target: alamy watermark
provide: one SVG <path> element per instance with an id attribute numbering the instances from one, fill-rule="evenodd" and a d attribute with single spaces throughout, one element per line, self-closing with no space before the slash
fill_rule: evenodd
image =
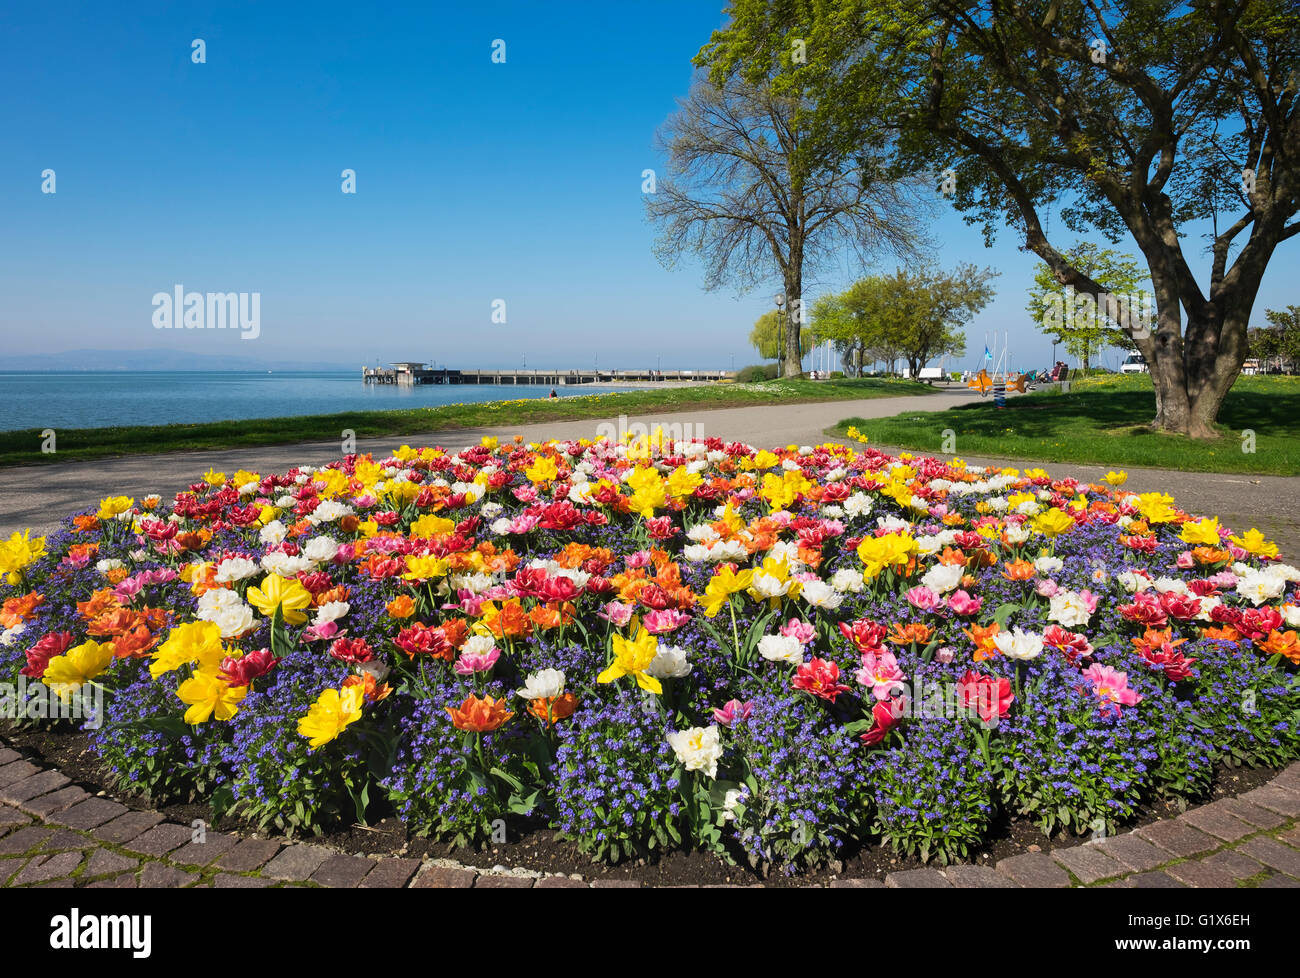
<path id="1" fill-rule="evenodd" d="M 177 284 L 171 292 L 156 292 L 152 298 L 153 311 L 152 322 L 155 329 L 223 329 L 240 329 L 242 339 L 256 339 L 260 334 L 261 292 L 186 292 L 183 285 Z"/>
<path id="2" fill-rule="evenodd" d="M 102 725 L 104 702 L 102 687 L 91 683 L 80 684 L 60 683 L 48 685 L 42 682 L 28 683 L 26 676 L 20 675 L 17 684 L 6 682 L 0 684 L 0 719 L 15 720 L 83 720 L 85 729 L 97 729 Z"/>

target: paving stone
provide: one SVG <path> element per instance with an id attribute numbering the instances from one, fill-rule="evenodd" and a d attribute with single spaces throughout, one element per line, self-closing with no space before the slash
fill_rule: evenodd
<path id="1" fill-rule="evenodd" d="M 1024 887 L 1037 888 L 1065 888 L 1071 885 L 1068 874 L 1046 853 L 1038 852 L 1031 852 L 1003 859 L 996 864 L 996 871 Z"/>
<path id="2" fill-rule="evenodd" d="M 60 812 L 53 813 L 46 818 L 50 823 L 87 831 L 94 830 L 130 811 L 125 806 L 105 798 L 91 797 Z"/>
<path id="3" fill-rule="evenodd" d="M 949 888 L 953 885 L 937 870 L 930 868 L 912 870 L 886 874 L 885 882 L 885 888 Z"/>
<path id="4" fill-rule="evenodd" d="M 338 854 L 328 856 L 310 877 L 310 881 L 330 888 L 355 888 L 376 865 L 373 859 L 349 855 Z"/>
<path id="5" fill-rule="evenodd" d="M 1128 870 L 1096 845 L 1084 844 L 1078 846 L 1054 850 L 1050 854 L 1053 859 L 1069 871 L 1084 885 L 1090 885 L 1103 879 L 1124 875 Z"/>
<path id="6" fill-rule="evenodd" d="M 36 884 L 30 888 L 65 888 L 69 889 L 76 888 L 76 881 L 70 878 L 65 877 Z"/>
<path id="7" fill-rule="evenodd" d="M 1222 799 L 1218 804 L 1235 817 L 1247 822 L 1262 829 L 1273 829 L 1285 823 L 1287 819 L 1268 809 L 1250 803 L 1238 797 Z"/>
<path id="8" fill-rule="evenodd" d="M 1281 841 L 1293 847 L 1300 848 L 1300 825 L 1295 825 L 1277 836 Z M 4 823 L 0 820 L 0 826 Z"/>
<path id="9" fill-rule="evenodd" d="M 188 826 L 164 822 L 146 831 L 122 846 L 130 851 L 156 857 L 163 857 L 189 842 L 192 837 L 192 829 Z"/>
<path id="10" fill-rule="evenodd" d="M 21 807 L 29 800 L 62 788 L 70 783 L 70 779 L 57 770 L 44 770 L 29 777 L 0 788 L 0 800 Z"/>
<path id="11" fill-rule="evenodd" d="M 380 858 L 376 865 L 359 884 L 360 888 L 400 888 L 406 886 L 420 866 L 420 859 L 392 858 Z"/>
<path id="12" fill-rule="evenodd" d="M 1237 849 L 1272 869 L 1290 876 L 1300 878 L 1300 852 L 1282 844 L 1273 839 L 1264 837 L 1256 837 L 1241 844 Z"/>
<path id="13" fill-rule="evenodd" d="M 10 877 L 17 874 L 24 866 L 28 860 L 26 856 L 0 856 L 0 886 L 4 886 Z"/>
<path id="14" fill-rule="evenodd" d="M 228 874 L 219 874 L 212 883 L 213 888 L 265 888 L 273 885 L 273 881 L 261 878 Z"/>
<path id="15" fill-rule="evenodd" d="M 83 854 L 79 852 L 67 852 L 54 855 L 33 857 L 22 871 L 8 884 L 14 886 L 45 881 L 70 876 L 82 862 Z"/>
<path id="16" fill-rule="evenodd" d="M 225 833 L 207 831 L 202 842 L 189 841 L 166 857 L 171 862 L 183 865 L 207 866 L 235 848 L 240 840 L 235 836 Z"/>
<path id="17" fill-rule="evenodd" d="M 1019 888 L 1018 884 L 987 865 L 971 864 L 960 864 L 947 867 L 942 872 L 954 888 Z"/>
<path id="18" fill-rule="evenodd" d="M 139 865 L 139 860 L 128 858 L 106 849 L 101 848 L 92 852 L 88 861 L 84 875 L 90 877 L 134 871 Z"/>
<path id="19" fill-rule="evenodd" d="M 580 888 L 585 889 L 589 888 L 588 884 L 582 881 L 571 879 L 567 877 L 552 876 L 542 878 L 536 881 L 534 888 Z M 729 887 L 736 884 L 721 884 L 722 887 Z"/>
<path id="20" fill-rule="evenodd" d="M 17 751 L 10 748 L 0 748 L 0 768 L 22 758 L 22 755 Z"/>
<path id="21" fill-rule="evenodd" d="M 62 811 L 91 797 L 85 790 L 73 784 L 60 789 L 30 800 L 23 805 L 24 810 L 44 818 L 56 812 Z"/>
<path id="22" fill-rule="evenodd" d="M 141 888 L 177 888 L 186 886 L 199 878 L 198 874 L 187 872 L 160 862 L 150 862 L 145 864 L 144 868 L 140 875 L 139 884 Z"/>
<path id="23" fill-rule="evenodd" d="M 24 760 L 17 760 L 0 767 L 0 788 L 19 782 L 40 772 L 40 768 Z"/>
<path id="24" fill-rule="evenodd" d="M 830 882 L 830 888 L 884 888 L 885 884 L 883 881 L 873 878 L 850 878 L 846 879 L 838 879 Z M 593 886 L 604 885 L 610 884 L 593 883 Z"/>
<path id="25" fill-rule="evenodd" d="M 633 880 L 604 879 L 606 880 L 594 880 L 591 884 L 591 888 L 641 888 L 641 881 Z M 832 883 L 832 886 L 841 885 L 856 885 L 856 881 L 837 881 Z M 879 885 L 883 886 L 883 882 Z"/>
<path id="26" fill-rule="evenodd" d="M 1245 793 L 1239 797 L 1246 801 L 1271 810 L 1290 818 L 1300 817 L 1300 792 L 1293 791 L 1270 784 Z"/>
<path id="27" fill-rule="evenodd" d="M 1168 852 L 1131 833 L 1113 836 L 1098 842 L 1087 844 L 1100 850 L 1128 869 L 1137 872 L 1150 870 L 1169 861 Z"/>
<path id="28" fill-rule="evenodd" d="M 1175 820 L 1157 821 L 1134 831 L 1138 836 L 1171 853 L 1172 857 L 1187 858 L 1218 848 L 1222 842 L 1184 823 Z"/>
<path id="29" fill-rule="evenodd" d="M 1236 881 L 1233 876 L 1222 868 L 1202 860 L 1190 860 L 1169 866 L 1163 871 L 1187 887 L 1202 888 L 1232 888 L 1236 886 Z"/>
<path id="30" fill-rule="evenodd" d="M 88 849 L 97 846 L 96 840 L 84 835 L 67 829 L 57 829 L 42 847 L 43 851 L 51 852 L 60 850 L 75 849 Z"/>
<path id="31" fill-rule="evenodd" d="M 1210 866 L 1231 876 L 1235 882 L 1253 877 L 1264 871 L 1264 867 L 1256 861 L 1238 850 L 1232 849 L 1227 849 L 1200 860 L 1204 864 Z"/>
<path id="32" fill-rule="evenodd" d="M 219 858 L 214 864 L 219 868 L 238 873 L 255 871 L 268 862 L 281 848 L 280 843 L 269 840 L 251 839 L 239 840 L 234 849 Z"/>
<path id="33" fill-rule="evenodd" d="M 535 881 L 532 877 L 527 877 L 498 874 L 485 874 L 477 877 L 474 882 L 474 888 L 532 888 Z"/>
<path id="34" fill-rule="evenodd" d="M 16 809 L 6 806 L 0 806 L 0 836 L 13 829 L 28 824 L 32 821 L 30 817 Z"/>
<path id="35" fill-rule="evenodd" d="M 1300 791 L 1300 761 L 1292 764 L 1273 779 L 1272 784 L 1294 791 Z"/>
<path id="36" fill-rule="evenodd" d="M 163 817 L 160 813 L 140 811 L 129 811 L 93 830 L 93 835 L 103 841 L 121 845 L 125 845 L 161 822 Z"/>
<path id="37" fill-rule="evenodd" d="M 130 873 L 126 873 L 121 875 L 97 881 L 87 884 L 86 888 L 138 888 L 138 884 L 134 875 Z"/>
<path id="38" fill-rule="evenodd" d="M 476 875 L 473 871 L 439 866 L 430 866 L 419 874 L 411 885 L 412 888 L 468 888 L 472 886 Z"/>
<path id="39" fill-rule="evenodd" d="M 1183 885 L 1163 871 L 1154 871 L 1135 875 L 1126 879 L 1133 888 L 1183 888 Z"/>
<path id="40" fill-rule="evenodd" d="M 303 881 L 309 878 L 331 854 L 328 850 L 321 847 L 302 844 L 290 845 L 276 855 L 261 872 L 264 876 L 275 879 L 297 881 Z"/>
<path id="41" fill-rule="evenodd" d="M 54 830 L 44 826 L 33 825 L 21 828 L 0 838 L 0 855 L 16 855 L 24 853 L 36 848 L 48 839 L 54 834 Z"/>
<path id="42" fill-rule="evenodd" d="M 1258 884 L 1258 888 L 1264 888 L 1268 889 L 1277 888 L 1300 888 L 1300 880 L 1295 879 L 1284 875 L 1274 875 L 1262 881 Z"/>
<path id="43" fill-rule="evenodd" d="M 1235 842 L 1258 831 L 1258 827 L 1236 818 L 1224 808 L 1215 804 L 1187 811 L 1177 819 L 1199 830 L 1226 842 Z"/>

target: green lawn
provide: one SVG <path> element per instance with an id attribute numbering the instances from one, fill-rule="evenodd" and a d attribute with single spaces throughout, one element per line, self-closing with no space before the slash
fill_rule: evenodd
<path id="1" fill-rule="evenodd" d="M 1068 394 L 1054 389 L 1008 398 L 1006 409 L 998 410 L 989 398 L 943 412 L 913 413 L 875 420 L 845 419 L 834 431 L 840 435 L 853 425 L 874 444 L 934 452 L 942 451 L 944 429 L 954 431 L 956 455 L 1095 464 L 1111 467 L 1140 466 L 1179 470 L 1300 475 L 1300 377 L 1241 376 L 1225 400 L 1219 419 L 1222 438 L 1214 443 L 1197 442 L 1178 436 L 1153 433 L 1146 426 L 1155 413 L 1155 397 L 1148 375 L 1105 375 L 1074 382 Z M 1254 452 L 1250 452 L 1250 439 L 1244 432 L 1254 432 Z"/>
<path id="2" fill-rule="evenodd" d="M 616 393 L 459 404 L 422 409 L 354 412 L 326 415 L 157 426 L 141 426 L 56 430 L 56 454 L 42 454 L 40 430 L 0 431 L 0 466 L 162 452 L 212 450 L 311 441 L 339 440 L 344 429 L 351 429 L 358 438 L 423 434 L 442 430 L 484 427 L 504 427 L 550 421 L 576 420 L 683 410 L 703 410 L 788 403 L 803 403 L 932 393 L 928 386 L 908 381 L 876 379 L 843 379 L 822 381 L 780 380 L 751 384 L 712 384 L 705 386 L 625 391 Z"/>

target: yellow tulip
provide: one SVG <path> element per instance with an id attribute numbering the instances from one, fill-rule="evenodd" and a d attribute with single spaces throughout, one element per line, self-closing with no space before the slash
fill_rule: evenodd
<path id="1" fill-rule="evenodd" d="M 597 676 L 597 683 L 608 683 L 626 675 L 633 675 L 638 686 L 658 695 L 662 693 L 662 686 L 658 679 L 648 675 L 645 670 L 658 654 L 658 638 L 641 626 L 636 636 L 630 640 L 617 633 L 613 638 L 614 662 Z"/>
<path id="2" fill-rule="evenodd" d="M 215 672 L 225 655 L 221 641 L 220 628 L 216 623 L 205 621 L 195 621 L 176 626 L 170 631 L 166 640 L 153 653 L 149 670 L 151 677 L 155 679 L 184 665 L 198 663 L 200 671 Z"/>
<path id="3" fill-rule="evenodd" d="M 361 718 L 364 699 L 364 686 L 354 685 L 342 690 L 332 688 L 324 690 L 309 709 L 308 714 L 299 720 L 297 731 L 300 735 L 309 738 L 309 748 L 314 749 L 334 740 L 350 725 Z"/>
<path id="4" fill-rule="evenodd" d="M 72 687 L 77 687 L 95 678 L 106 670 L 114 659 L 114 646 L 110 643 L 98 643 L 92 640 L 71 648 L 66 652 L 49 660 L 41 681 L 58 693 L 61 699 L 67 700 Z"/>
<path id="5" fill-rule="evenodd" d="M 249 587 L 246 596 L 248 603 L 260 610 L 266 618 L 272 617 L 276 608 L 280 608 L 285 622 L 289 624 L 301 624 L 307 619 L 302 610 L 311 606 L 312 596 L 297 579 L 287 579 L 277 574 L 270 574 L 261 583 L 261 587 Z"/>
<path id="6" fill-rule="evenodd" d="M 183 716 L 186 723 L 196 725 L 215 717 L 219 721 L 228 721 L 238 712 L 239 704 L 248 692 L 248 686 L 230 687 L 213 673 L 200 671 L 180 684 L 177 690 L 177 697 L 190 707 Z"/>

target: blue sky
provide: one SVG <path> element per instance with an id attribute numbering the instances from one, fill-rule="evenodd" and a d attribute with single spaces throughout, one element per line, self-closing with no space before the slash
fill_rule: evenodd
<path id="1" fill-rule="evenodd" d="M 703 292 L 701 270 L 688 262 L 666 271 L 650 253 L 654 232 L 642 218 L 641 171 L 660 167 L 652 134 L 690 85 L 690 59 L 723 19 L 719 0 L 644 4 L 497 2 L 469 4 L 8 4 L 0 14 L 0 125 L 6 150 L 0 156 L 0 320 L 6 353 L 50 353 L 87 347 L 137 349 L 161 346 L 271 359 L 295 355 L 353 365 L 398 359 L 434 360 L 460 367 L 553 366 L 724 368 L 757 360 L 745 337 L 779 283 L 746 294 Z M 977 363 L 987 330 L 1009 330 L 1016 366 L 1047 366 L 1052 348 L 1023 312 L 1034 261 L 1007 232 L 987 251 L 978 231 L 946 211 L 933 229 L 944 267 L 964 260 L 999 268 L 998 297 L 968 329 L 968 364 Z M 179 284 L 188 290 L 261 292 L 261 337 L 252 343 L 227 330 L 154 330 L 151 297 Z M 1297 301 L 1281 265 L 1295 264 L 1300 238 L 1279 249 L 1254 311 Z M 809 290 L 809 297 L 847 285 L 863 271 L 847 264 Z M 340 192 L 344 168 L 357 172 L 357 194 Z M 507 323 L 490 322 L 492 300 L 505 299 Z M 56 172 L 57 194 L 41 194 L 41 172 Z M 206 64 L 190 61 L 195 37 L 206 41 Z M 506 63 L 492 63 L 492 42 L 506 41 Z"/>

